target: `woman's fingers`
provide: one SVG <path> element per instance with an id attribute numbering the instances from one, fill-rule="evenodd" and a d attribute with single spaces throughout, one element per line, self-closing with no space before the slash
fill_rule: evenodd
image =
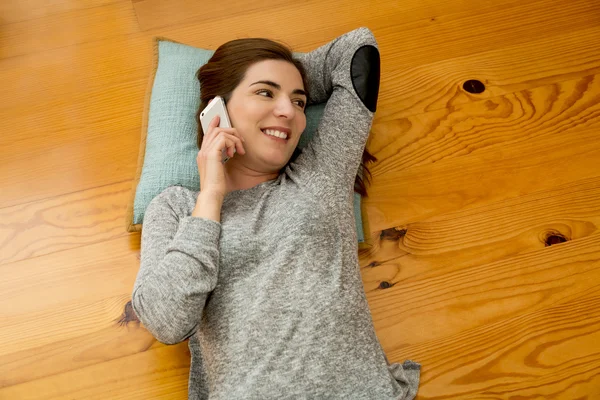
<path id="1" fill-rule="evenodd" d="M 245 150 L 242 143 L 244 140 L 235 128 L 229 128 L 219 127 L 220 118 L 217 114 L 211 121 L 202 144 L 208 148 L 212 148 L 220 152 L 225 149 L 228 156 L 231 157 L 237 152 L 241 154 L 245 154 Z M 216 145 L 216 149 L 212 147 Z"/>
<path id="2" fill-rule="evenodd" d="M 220 132 L 218 137 L 215 139 L 215 143 L 214 145 L 219 152 L 226 148 L 227 153 L 230 158 L 234 155 L 234 150 L 241 154 L 245 154 L 245 150 L 243 146 L 242 142 L 240 138 L 231 134 Z"/>
<path id="3" fill-rule="evenodd" d="M 239 152 L 241 154 L 246 154 L 245 150 L 241 140 L 239 137 L 232 134 L 226 133 L 220 130 L 220 127 L 217 135 L 204 141 L 202 147 L 209 153 L 218 151 L 220 152 L 225 150 L 230 157 L 232 157 L 235 151 Z"/>
<path id="4" fill-rule="evenodd" d="M 218 132 L 224 132 L 228 134 L 235 135 L 235 136 L 240 138 L 242 141 L 246 141 L 244 139 L 239 133 L 236 128 L 222 128 L 220 127 L 215 129 L 215 131 L 218 135 Z"/>
<path id="5" fill-rule="evenodd" d="M 236 128 L 232 128 L 218 127 L 219 119 L 218 114 L 211 122 L 208 129 L 208 132 L 205 132 L 205 140 L 209 142 L 214 138 L 218 136 L 222 132 L 238 137 L 241 141 L 245 142 L 245 140 L 239 133 Z"/>
<path id="6" fill-rule="evenodd" d="M 231 146 L 232 153 L 235 149 L 235 151 L 241 154 L 246 154 L 245 149 L 242 142 L 242 139 L 236 136 L 230 135 L 229 134 L 229 138 L 233 141 L 233 146 Z M 223 134 L 226 135 L 228 134 Z"/>

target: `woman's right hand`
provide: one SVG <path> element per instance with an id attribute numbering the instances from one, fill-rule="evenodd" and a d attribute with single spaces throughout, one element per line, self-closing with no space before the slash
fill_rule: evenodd
<path id="1" fill-rule="evenodd" d="M 225 167 L 222 161 L 222 150 L 226 150 L 228 157 L 233 157 L 234 150 L 241 154 L 245 154 L 245 150 L 242 143 L 243 139 L 235 128 L 222 128 L 218 126 L 220 122 L 220 118 L 217 114 L 209 124 L 208 131 L 204 133 L 202 144 L 197 156 L 197 162 L 200 179 L 200 187 L 201 193 L 210 193 L 224 197 L 226 193 Z"/>

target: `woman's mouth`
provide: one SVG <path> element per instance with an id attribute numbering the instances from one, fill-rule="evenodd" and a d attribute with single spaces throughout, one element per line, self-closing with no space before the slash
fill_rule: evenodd
<path id="1" fill-rule="evenodd" d="M 287 133 L 276 130 L 270 129 L 262 129 L 261 131 L 267 136 L 272 139 L 279 142 L 283 143 L 287 142 L 288 138 L 288 134 Z"/>

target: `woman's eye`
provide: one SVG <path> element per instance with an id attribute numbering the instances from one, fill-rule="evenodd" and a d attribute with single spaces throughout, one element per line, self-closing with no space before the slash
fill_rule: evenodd
<path id="1" fill-rule="evenodd" d="M 271 91 L 264 89 L 262 90 L 260 90 L 256 92 L 257 94 L 266 93 L 270 96 L 272 96 L 272 95 Z"/>
<path id="2" fill-rule="evenodd" d="M 262 94 L 266 94 L 270 97 L 273 97 L 273 95 L 271 91 L 266 89 L 261 89 L 263 90 L 259 90 L 255 93 L 262 96 Z M 304 108 L 305 104 L 306 103 L 302 100 L 296 100 L 298 105 L 302 108 Z M 267 97 L 268 96 L 265 96 L 262 97 Z"/>

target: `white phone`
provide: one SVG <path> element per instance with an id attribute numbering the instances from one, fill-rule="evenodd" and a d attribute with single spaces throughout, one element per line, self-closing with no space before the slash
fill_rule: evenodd
<path id="1" fill-rule="evenodd" d="M 210 123 L 214 118 L 215 116 L 219 115 L 220 118 L 219 127 L 231 128 L 232 126 L 228 115 L 226 106 L 224 101 L 222 97 L 217 96 L 211 100 L 204 110 L 200 113 L 200 119 L 202 126 L 203 131 L 206 135 Z M 226 150 L 227 149 L 223 149 L 222 154 L 223 154 L 223 158 L 222 162 L 225 163 L 229 160 Z M 236 151 L 234 147 L 234 154 Z"/>

